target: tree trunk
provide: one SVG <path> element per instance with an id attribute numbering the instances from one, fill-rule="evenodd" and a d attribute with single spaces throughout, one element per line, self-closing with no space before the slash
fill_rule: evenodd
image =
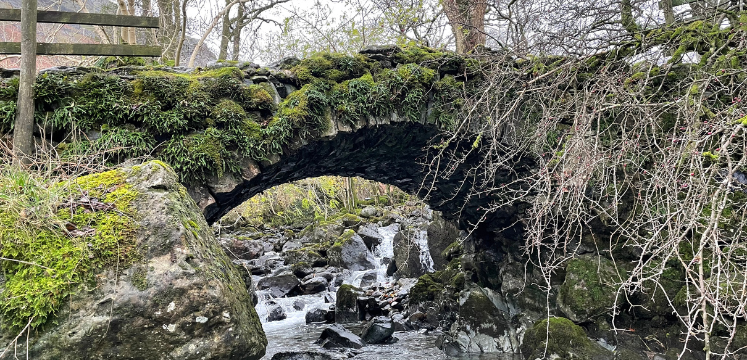
<path id="1" fill-rule="evenodd" d="M 660 7 L 664 14 L 665 19 L 665 23 L 668 25 L 672 25 L 673 24 L 675 20 L 672 0 L 661 0 L 659 4 Z"/>
<path id="2" fill-rule="evenodd" d="M 152 4 L 152 0 L 142 0 L 143 16 L 149 16 L 147 17 L 153 16 Z M 149 45 L 155 45 L 157 42 L 157 36 L 156 29 L 150 29 L 146 31 L 148 35 L 146 38 L 146 43 Z"/>
<path id="3" fill-rule="evenodd" d="M 130 15 L 128 6 L 125 0 L 117 0 L 119 14 L 124 15 Z M 122 43 L 130 43 L 129 33 L 128 28 L 124 27 L 120 27 L 120 39 Z"/>
<path id="4" fill-rule="evenodd" d="M 621 0 L 621 22 L 626 31 L 630 33 L 634 33 L 639 30 L 634 17 L 633 17 L 631 0 Z"/>
<path id="5" fill-rule="evenodd" d="M 212 31 L 220 20 L 228 11 L 230 7 L 238 3 L 243 3 L 249 0 L 233 0 L 230 4 L 214 17 L 211 23 L 205 31 L 193 50 L 187 67 L 194 67 L 194 65 L 197 55 L 208 36 Z"/>
<path id="6" fill-rule="evenodd" d="M 27 163 L 29 156 L 33 155 L 34 149 L 33 131 L 34 123 L 34 92 L 33 87 L 36 76 L 36 46 L 37 0 L 24 0 L 22 5 L 21 24 L 22 31 L 21 46 L 21 69 L 17 107 L 17 116 L 14 127 L 13 140 L 13 151 L 16 163 Z"/>
<path id="7" fill-rule="evenodd" d="M 186 28 L 187 14 L 187 10 L 188 0 L 183 0 L 182 4 L 182 19 L 181 34 L 178 45 L 175 58 L 175 66 L 179 66 L 180 64 L 181 55 L 183 47 L 186 38 L 186 34 L 187 26 Z"/>
<path id="8" fill-rule="evenodd" d="M 220 50 L 218 60 L 226 60 L 229 40 L 231 36 L 231 28 L 230 30 L 231 23 L 230 16 L 230 12 L 232 5 L 230 0 L 226 0 L 226 9 L 223 19 L 221 37 Z"/>
<path id="9" fill-rule="evenodd" d="M 467 53 L 482 45 L 484 46 L 486 41 L 486 36 L 484 27 L 487 8 L 487 2 L 484 0 L 443 0 L 443 7 L 448 19 L 455 37 L 457 53 Z"/>
<path id="10" fill-rule="evenodd" d="M 233 43 L 232 56 L 232 60 L 237 61 L 239 60 L 241 41 L 241 34 L 243 29 L 243 25 L 245 13 L 243 4 L 238 7 L 238 14 L 236 20 L 236 24 L 233 31 L 232 36 Z"/>
<path id="11" fill-rule="evenodd" d="M 134 27 L 129 27 L 127 28 L 128 38 L 128 43 L 133 45 L 137 44 L 137 29 Z M 128 0 L 128 14 L 132 16 L 136 16 L 135 9 L 135 0 Z"/>

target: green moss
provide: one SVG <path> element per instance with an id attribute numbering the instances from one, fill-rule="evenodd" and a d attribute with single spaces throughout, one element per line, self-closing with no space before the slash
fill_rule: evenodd
<path id="1" fill-rule="evenodd" d="M 566 267 L 566 277 L 560 289 L 558 299 L 560 307 L 571 319 L 578 320 L 600 315 L 613 306 L 615 291 L 613 283 L 618 277 L 610 260 L 603 258 L 578 258 L 570 261 Z"/>
<path id="2" fill-rule="evenodd" d="M 167 142 L 163 151 L 159 156 L 163 161 L 172 165 L 184 182 L 206 181 L 211 176 L 221 177 L 237 163 L 232 157 L 231 153 L 227 150 L 223 141 L 223 132 L 214 128 L 208 128 L 204 132 L 187 136 L 176 136 Z"/>
<path id="3" fill-rule="evenodd" d="M 256 110 L 275 111 L 275 101 L 272 95 L 264 86 L 273 86 L 268 83 L 263 83 L 259 85 L 252 85 L 242 88 L 243 107 L 249 110 Z"/>
<path id="4" fill-rule="evenodd" d="M 147 277 L 147 268 L 142 266 L 135 269 L 132 274 L 130 279 L 133 286 L 139 290 L 143 291 L 147 290 L 148 286 Z"/>
<path id="5" fill-rule="evenodd" d="M 420 303 L 426 301 L 433 301 L 437 299 L 443 291 L 444 288 L 437 276 L 432 274 L 427 274 L 420 277 L 417 282 L 412 288 L 410 292 L 410 299 L 411 303 Z"/>
<path id="6" fill-rule="evenodd" d="M 460 241 L 455 241 L 448 246 L 441 252 L 441 256 L 448 261 L 450 261 L 462 255 L 463 249 L 462 245 Z"/>
<path id="7" fill-rule="evenodd" d="M 306 59 L 301 60 L 299 64 L 290 69 L 301 83 L 310 83 L 318 79 L 326 79 L 338 82 L 362 76 L 368 67 L 366 58 L 361 55 L 348 56 L 340 54 L 330 53 L 317 53 Z"/>
<path id="8" fill-rule="evenodd" d="M 141 256 L 135 250 L 136 214 L 131 204 L 138 194 L 125 181 L 125 174 L 118 170 L 83 177 L 63 183 L 47 183 L 17 169 L 4 169 L 0 175 L 0 188 L 5 196 L 0 198 L 0 256 L 18 261 L 4 261 L 1 265 L 6 278 L 5 289 L 0 295 L 0 309 L 3 313 L 4 327 L 14 332 L 25 326 L 32 317 L 31 327 L 37 328 L 46 324 L 64 302 L 66 297 L 75 291 L 78 284 L 91 280 L 91 276 L 100 269 L 116 265 L 122 270 Z M 101 205 L 90 206 L 90 202 L 78 200 L 83 196 L 97 200 Z"/>
<path id="9" fill-rule="evenodd" d="M 339 311 L 351 310 L 355 310 L 356 302 L 358 295 L 361 291 L 357 288 L 351 285 L 347 284 L 343 284 L 338 288 L 336 296 L 336 309 Z"/>
<path id="10" fill-rule="evenodd" d="M 582 328 L 566 318 L 550 318 L 539 321 L 530 329 L 526 331 L 522 345 L 522 353 L 527 354 L 527 358 L 533 359 L 542 357 L 546 348 L 548 358 L 555 355 L 562 359 L 590 359 L 605 355 L 612 355 L 590 341 Z"/>
<path id="11" fill-rule="evenodd" d="M 464 273 L 462 272 L 458 272 L 457 274 L 452 277 L 449 283 L 451 287 L 455 289 L 457 291 L 461 291 L 465 286 L 466 282 L 466 278 Z"/>

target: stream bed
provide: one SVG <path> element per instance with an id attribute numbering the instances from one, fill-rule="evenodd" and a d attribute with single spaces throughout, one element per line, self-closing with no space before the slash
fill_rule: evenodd
<path id="1" fill-rule="evenodd" d="M 309 310 L 329 302 L 333 303 L 336 295 L 335 287 L 331 286 L 329 290 L 315 294 L 289 297 L 273 297 L 269 291 L 257 291 L 259 301 L 256 308 L 268 340 L 267 353 L 262 359 L 270 360 L 275 353 L 284 352 L 328 351 L 315 343 L 321 333 L 328 325 L 324 324 L 306 324 L 305 315 Z M 393 336 L 399 340 L 392 344 L 365 345 L 360 353 L 353 359 L 366 360 L 400 359 L 417 360 L 457 359 L 512 360 L 521 360 L 521 357 L 511 354 L 479 354 L 450 357 L 435 345 L 440 331 L 428 332 L 424 330 L 418 331 L 397 331 Z M 393 283 L 395 279 L 387 276 L 387 264 L 393 256 L 393 238 L 399 230 L 399 223 L 377 229 L 384 240 L 371 252 L 377 265 L 374 270 L 376 274 L 375 284 L 381 285 Z M 343 283 L 359 287 L 366 274 L 370 274 L 372 270 L 358 271 L 346 270 L 340 276 Z M 425 251 L 420 254 L 420 264 L 432 271 L 433 261 L 429 253 Z M 282 307 L 285 319 L 270 321 L 271 314 L 278 306 Z M 357 334 L 366 323 L 345 324 L 345 328 Z M 425 230 L 417 235 L 417 241 L 423 243 L 422 248 L 428 249 Z M 256 277 L 256 281 L 262 277 Z"/>

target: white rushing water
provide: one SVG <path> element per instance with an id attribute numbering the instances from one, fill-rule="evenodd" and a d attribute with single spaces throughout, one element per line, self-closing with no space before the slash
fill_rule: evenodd
<path id="1" fill-rule="evenodd" d="M 274 298 L 266 291 L 257 291 L 260 303 L 255 307 L 260 318 L 268 340 L 267 353 L 261 360 L 270 360 L 275 353 L 283 351 L 324 351 L 315 342 L 326 325 L 305 324 L 306 312 L 324 304 L 326 298 L 331 302 L 335 302 L 335 291 L 326 291 L 318 294 L 298 296 L 287 298 Z M 411 331 L 394 333 L 399 340 L 396 344 L 382 345 L 368 345 L 363 348 L 363 353 L 353 358 L 359 360 L 389 360 L 393 359 L 422 360 L 444 360 L 449 359 L 442 351 L 435 346 L 436 336 Z M 395 280 L 386 276 L 387 264 L 394 256 L 393 239 L 400 230 L 400 224 L 393 224 L 386 227 L 381 227 L 377 230 L 382 237 L 382 243 L 373 249 L 373 255 L 376 260 L 377 267 L 373 270 L 357 271 L 344 271 L 342 282 L 356 286 L 360 285 L 366 275 L 375 272 L 377 282 L 382 285 Z M 416 231 L 413 244 L 419 247 L 420 262 L 425 270 L 433 271 L 434 264 L 428 248 L 426 230 Z M 457 358 L 465 360 L 521 360 L 521 356 L 497 354 L 473 354 Z M 267 318 L 270 312 L 278 305 L 282 307 L 287 316 L 284 320 L 268 322 Z M 347 328 L 354 332 L 359 332 L 361 324 L 353 325 L 348 323 Z"/>
<path id="2" fill-rule="evenodd" d="M 395 279 L 386 276 L 388 261 L 394 258 L 393 241 L 395 236 L 399 231 L 399 224 L 395 223 L 385 227 L 379 227 L 377 230 L 382 237 L 382 242 L 373 249 L 373 253 L 377 267 L 372 270 L 354 271 L 344 278 L 344 283 L 352 285 L 360 288 L 364 277 L 372 271 L 376 273 L 376 283 L 383 284 L 391 282 Z"/>

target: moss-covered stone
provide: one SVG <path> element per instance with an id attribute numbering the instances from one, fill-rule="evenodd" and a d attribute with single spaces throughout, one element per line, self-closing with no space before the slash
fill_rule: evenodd
<path id="1" fill-rule="evenodd" d="M 363 294 L 360 289 L 348 284 L 343 284 L 338 288 L 336 296 L 335 313 L 335 322 L 339 323 L 352 322 L 356 322 L 360 320 L 359 311 L 357 301 L 358 296 Z"/>
<path id="2" fill-rule="evenodd" d="M 562 359 L 582 359 L 589 360 L 596 359 L 600 360 L 605 359 L 613 359 L 613 354 L 589 340 L 583 329 L 568 319 L 562 318 L 550 318 L 539 321 L 530 329 L 526 331 L 521 348 L 523 353 L 527 359 L 550 358 L 556 357 Z"/>
<path id="3" fill-rule="evenodd" d="M 566 277 L 560 289 L 558 299 L 558 306 L 568 318 L 578 323 L 587 321 L 592 318 L 604 314 L 613 307 L 615 299 L 615 290 L 614 283 L 619 277 L 615 270 L 614 265 L 610 260 L 602 257 L 580 257 L 570 261 L 566 267 Z"/>
<path id="4" fill-rule="evenodd" d="M 412 304 L 420 303 L 426 301 L 433 301 L 440 297 L 444 289 L 444 287 L 436 275 L 430 274 L 426 274 L 420 277 L 419 277 L 417 282 L 410 291 L 410 300 Z"/>
<path id="5" fill-rule="evenodd" d="M 33 329 L 46 324 L 64 303 L 66 298 L 75 291 L 78 285 L 90 280 L 94 273 L 113 266 L 127 267 L 141 256 L 136 249 L 136 214 L 131 204 L 138 194 L 133 187 L 125 182 L 126 174 L 119 169 L 60 183 L 51 183 L 18 169 L 8 168 L 0 172 L 0 188 L 4 195 L 0 200 L 0 256 L 13 260 L 1 262 L 6 281 L 0 299 L 5 329 L 13 331 L 21 329 L 30 321 Z"/>

